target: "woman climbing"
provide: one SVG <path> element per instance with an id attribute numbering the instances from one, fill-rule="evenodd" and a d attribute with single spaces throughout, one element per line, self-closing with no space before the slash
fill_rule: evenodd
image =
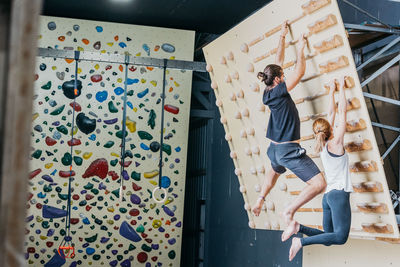
<path id="1" fill-rule="evenodd" d="M 330 83 L 328 120 L 320 118 L 313 123 L 313 129 L 317 143 L 316 147 L 316 151 L 321 152 L 320 156 L 325 172 L 327 187 L 322 201 L 323 211 L 323 227 L 324 231 L 304 226 L 293 220 L 282 236 L 282 240 L 285 241 L 292 235 L 300 232 L 308 236 L 304 238 L 293 237 L 288 259 L 291 261 L 300 249 L 304 246 L 315 244 L 322 244 L 327 246 L 344 244 L 348 238 L 351 222 L 351 212 L 349 198 L 350 193 L 353 191 L 349 171 L 349 159 L 344 149 L 343 141 L 346 128 L 346 122 L 347 102 L 344 90 L 344 77 L 339 82 L 339 92 L 338 117 L 334 130 L 332 127 L 335 121 L 336 109 L 334 94 L 336 87 L 335 81 Z"/>
<path id="2" fill-rule="evenodd" d="M 285 76 L 282 67 L 284 61 L 285 45 L 285 37 L 288 32 L 288 24 L 286 20 L 282 25 L 278 48 L 276 53 L 275 64 L 271 64 L 266 66 L 263 72 L 258 72 L 258 78 L 262 80 L 266 86 L 263 96 L 263 103 L 269 107 L 271 111 L 266 137 L 271 140 L 267 153 L 271 163 L 271 169 L 267 172 L 260 195 L 252 210 L 255 215 L 259 215 L 266 196 L 274 186 L 279 176 L 286 171 L 286 167 L 307 184 L 296 200 L 291 203 L 282 213 L 283 218 L 288 225 L 293 220 L 293 216 L 299 208 L 324 190 L 326 185 L 325 181 L 316 164 L 306 155 L 306 151 L 300 145 L 300 121 L 298 112 L 296 106 L 289 93 L 299 83 L 305 72 L 306 62 L 304 55 L 304 49 L 306 41 L 304 34 L 299 38 L 297 46 L 297 59 L 294 73 L 285 81 Z"/>

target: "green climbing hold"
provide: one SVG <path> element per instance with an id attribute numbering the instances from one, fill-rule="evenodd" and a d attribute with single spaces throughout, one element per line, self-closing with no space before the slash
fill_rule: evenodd
<path id="1" fill-rule="evenodd" d="M 78 156 L 74 156 L 73 159 L 76 165 L 81 166 L 83 162 L 83 159 L 82 158 Z"/>
<path id="2" fill-rule="evenodd" d="M 169 155 L 171 155 L 171 146 L 167 144 L 163 144 L 162 146 L 162 150 Z"/>
<path id="3" fill-rule="evenodd" d="M 174 250 L 172 250 L 168 253 L 168 257 L 171 259 L 174 259 L 176 256 L 176 254 Z"/>
<path id="4" fill-rule="evenodd" d="M 118 111 L 118 109 L 117 109 L 112 101 L 109 101 L 108 104 L 109 111 L 112 113 L 117 113 Z"/>
<path id="5" fill-rule="evenodd" d="M 48 81 L 45 85 L 44 84 L 41 88 L 45 90 L 49 90 L 50 89 L 52 84 L 50 80 L 49 83 Z"/>
<path id="6" fill-rule="evenodd" d="M 72 161 L 72 157 L 70 153 L 66 152 L 62 158 L 61 161 L 64 166 L 68 166 L 71 165 Z"/>
<path id="7" fill-rule="evenodd" d="M 136 181 L 140 181 L 141 179 L 141 173 L 136 173 L 138 172 L 134 171 L 131 173 L 131 178 L 135 180 Z"/>
<path id="8" fill-rule="evenodd" d="M 152 140 L 153 138 L 153 136 L 145 131 L 138 131 L 139 138 L 140 137 L 143 141 L 143 139 L 146 140 Z"/>
<path id="9" fill-rule="evenodd" d="M 132 151 L 135 147 L 136 149 L 136 145 L 132 144 L 130 144 L 130 148 Z"/>
<path id="10" fill-rule="evenodd" d="M 134 246 L 135 245 L 130 244 L 128 249 L 130 250 L 128 251 L 132 251 L 137 248 Z"/>
<path id="11" fill-rule="evenodd" d="M 116 136 L 121 139 L 122 139 L 122 134 L 123 136 L 122 131 L 121 129 L 120 131 L 116 132 Z M 125 138 L 128 134 L 127 131 L 125 131 Z"/>
<path id="12" fill-rule="evenodd" d="M 86 241 L 90 243 L 92 243 L 96 241 L 97 239 L 98 234 L 95 234 L 95 235 L 91 237 L 85 238 L 85 242 Z"/>
<path id="13" fill-rule="evenodd" d="M 118 210 L 122 213 L 126 213 L 127 211 L 127 209 L 122 207 Z"/>
<path id="14" fill-rule="evenodd" d="M 95 188 L 94 188 L 90 190 L 92 191 L 91 192 L 96 195 L 99 193 L 99 190 Z"/>
<path id="15" fill-rule="evenodd" d="M 146 244 L 143 244 L 141 247 L 143 251 L 147 252 L 151 252 L 152 248 Z"/>
<path id="16" fill-rule="evenodd" d="M 117 165 L 118 161 L 118 159 L 115 159 L 110 161 L 110 165 L 115 166 Z"/>
<path id="17" fill-rule="evenodd" d="M 68 198 L 68 194 L 60 194 L 59 192 L 58 197 L 62 200 L 67 200 Z"/>
<path id="18" fill-rule="evenodd" d="M 108 141 L 108 142 L 104 144 L 105 149 L 106 148 L 110 148 L 114 145 L 114 141 Z"/>
<path id="19" fill-rule="evenodd" d="M 84 189 L 89 190 L 93 188 L 95 186 L 93 184 L 89 182 L 88 184 L 84 186 Z"/>
<path id="20" fill-rule="evenodd" d="M 42 153 L 42 150 L 36 150 L 32 155 L 33 158 L 39 159 Z"/>
<path id="21" fill-rule="evenodd" d="M 143 225 L 139 225 L 136 229 L 137 232 L 142 233 L 146 230 L 145 229 Z"/>
<path id="22" fill-rule="evenodd" d="M 124 258 L 123 257 L 122 255 L 117 255 L 117 260 L 120 261 Z"/>
<path id="23" fill-rule="evenodd" d="M 52 187 L 49 185 L 44 185 L 43 190 L 45 192 L 51 192 L 52 191 Z"/>
<path id="24" fill-rule="evenodd" d="M 56 127 L 57 130 L 62 133 L 66 135 L 68 134 L 68 129 L 63 125 L 59 125 L 61 126 Z"/>
<path id="25" fill-rule="evenodd" d="M 129 90 L 127 93 L 128 96 L 133 96 L 134 92 L 133 90 Z"/>
<path id="26" fill-rule="evenodd" d="M 41 224 L 44 229 L 46 229 L 50 227 L 49 222 L 47 221 L 43 221 Z"/>
<path id="27" fill-rule="evenodd" d="M 112 243 L 111 243 L 107 245 L 106 248 L 107 249 L 109 250 L 113 245 Z"/>
<path id="28" fill-rule="evenodd" d="M 148 123 L 147 121 L 148 125 L 152 128 L 150 129 L 154 129 L 155 125 L 155 121 L 156 115 L 155 111 L 152 108 L 149 115 Z"/>
<path id="29" fill-rule="evenodd" d="M 61 114 L 65 107 L 65 105 L 63 105 L 57 108 L 53 111 L 49 114 L 51 115 L 57 115 Z"/>
<path id="30" fill-rule="evenodd" d="M 98 254 L 94 254 L 96 255 L 93 255 L 93 259 L 97 261 L 98 260 L 102 257 Z"/>
<path id="31" fill-rule="evenodd" d="M 134 156 L 137 158 L 141 158 L 141 155 L 139 153 L 135 153 Z"/>
<path id="32" fill-rule="evenodd" d="M 111 193 L 118 198 L 119 198 L 119 191 L 121 190 L 117 189 L 115 191 L 114 189 Z"/>
<path id="33" fill-rule="evenodd" d="M 60 235 L 63 236 L 65 236 L 66 232 L 64 229 L 61 229 L 60 231 Z"/>

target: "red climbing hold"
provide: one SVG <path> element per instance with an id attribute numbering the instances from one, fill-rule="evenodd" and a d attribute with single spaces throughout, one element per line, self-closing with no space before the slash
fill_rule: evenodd
<path id="1" fill-rule="evenodd" d="M 76 146 L 81 144 L 81 141 L 79 139 L 73 138 L 71 143 L 71 140 L 70 140 L 67 142 L 69 146 Z"/>
<path id="2" fill-rule="evenodd" d="M 45 142 L 48 146 L 52 146 L 56 144 L 58 142 L 52 138 L 48 136 L 47 136 L 45 140 Z"/>
<path id="3" fill-rule="evenodd" d="M 148 235 L 144 233 L 141 233 L 142 238 L 145 238 L 143 239 L 147 238 Z"/>
<path id="4" fill-rule="evenodd" d="M 79 222 L 79 218 L 70 218 L 70 223 L 73 224 L 77 224 Z"/>
<path id="5" fill-rule="evenodd" d="M 136 68 L 133 66 L 128 69 L 132 72 L 133 72 L 137 70 L 137 68 Z"/>
<path id="6" fill-rule="evenodd" d="M 48 241 L 47 243 L 46 241 L 46 246 L 49 248 L 53 246 L 54 243 L 52 241 Z"/>
<path id="7" fill-rule="evenodd" d="M 27 198 L 27 201 L 31 200 L 33 196 L 33 195 L 30 191 Z"/>
<path id="8" fill-rule="evenodd" d="M 148 238 L 146 238 L 145 241 L 150 244 L 153 242 L 152 239 Z"/>
<path id="9" fill-rule="evenodd" d="M 86 194 L 85 197 L 86 200 L 90 200 L 94 198 L 94 196 L 90 194 Z"/>
<path id="10" fill-rule="evenodd" d="M 147 261 L 148 257 L 146 253 L 144 252 L 140 252 L 137 256 L 137 260 L 141 263 L 143 263 Z"/>
<path id="11" fill-rule="evenodd" d="M 169 104 L 165 105 L 164 106 L 164 110 L 171 113 L 176 114 L 180 113 L 179 112 L 179 108 L 175 106 L 171 105 L 167 105 Z"/>
<path id="12" fill-rule="evenodd" d="M 156 262 L 158 258 L 157 256 L 154 256 L 150 259 L 154 262 Z"/>
<path id="13" fill-rule="evenodd" d="M 82 110 L 81 106 L 77 103 L 75 101 L 75 110 L 76 112 L 80 112 Z M 73 109 L 74 107 L 74 102 L 71 102 L 70 105 Z"/>
<path id="14" fill-rule="evenodd" d="M 140 212 L 139 211 L 138 209 L 131 209 L 129 212 L 130 215 L 133 216 L 138 216 Z"/>
<path id="15" fill-rule="evenodd" d="M 102 81 L 102 75 L 98 74 L 93 75 L 91 77 L 91 81 L 94 82 L 98 82 Z"/>
<path id="16" fill-rule="evenodd" d="M 139 186 L 133 182 L 132 183 L 132 187 L 134 191 L 138 191 L 142 189 L 143 188 Z"/>
<path id="17" fill-rule="evenodd" d="M 88 205 L 86 205 L 85 209 L 87 210 L 85 211 L 90 211 L 92 207 Z"/>
<path id="18" fill-rule="evenodd" d="M 39 168 L 31 172 L 30 173 L 29 178 L 32 179 L 41 172 L 41 169 Z"/>
<path id="19" fill-rule="evenodd" d="M 102 179 L 106 178 L 108 171 L 108 163 L 106 159 L 102 158 L 98 159 L 97 159 L 91 163 L 82 176 L 84 178 L 88 178 L 93 176 L 97 176 L 101 178 Z"/>
<path id="20" fill-rule="evenodd" d="M 37 203 L 36 206 L 37 209 L 42 209 L 42 204 L 41 203 Z"/>
<path id="21" fill-rule="evenodd" d="M 79 197 L 80 198 L 78 194 L 74 194 L 72 197 L 73 199 L 77 201 L 78 199 L 79 201 Z"/>
<path id="22" fill-rule="evenodd" d="M 28 253 L 35 253 L 35 248 L 33 247 L 29 247 L 27 250 Z"/>
<path id="23" fill-rule="evenodd" d="M 108 173 L 109 177 L 110 175 L 113 181 L 114 181 L 118 179 L 119 177 L 119 175 L 114 171 L 109 171 Z"/>
<path id="24" fill-rule="evenodd" d="M 75 172 L 73 171 L 59 171 L 59 176 L 65 178 L 67 178 L 71 176 L 75 176 Z"/>
<path id="25" fill-rule="evenodd" d="M 126 168 L 130 166 L 132 162 L 133 161 L 124 161 L 124 167 Z M 122 165 L 122 163 L 120 160 L 119 164 Z"/>

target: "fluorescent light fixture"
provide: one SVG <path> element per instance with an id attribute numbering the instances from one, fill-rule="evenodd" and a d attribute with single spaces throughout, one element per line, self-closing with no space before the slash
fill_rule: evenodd
<path id="1" fill-rule="evenodd" d="M 129 3 L 133 1 L 134 0 L 110 0 L 111 2 L 118 3 Z"/>

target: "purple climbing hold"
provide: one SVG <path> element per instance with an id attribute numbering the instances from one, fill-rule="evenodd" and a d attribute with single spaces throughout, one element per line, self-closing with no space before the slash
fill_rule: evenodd
<path id="1" fill-rule="evenodd" d="M 46 181 L 50 182 L 50 183 L 54 182 L 53 178 L 51 176 L 47 175 L 43 175 L 42 178 L 43 179 Z"/>
<path id="2" fill-rule="evenodd" d="M 131 265 L 131 263 L 129 259 L 124 260 L 123 263 L 122 261 L 120 265 L 123 267 L 130 267 Z"/>
<path id="3" fill-rule="evenodd" d="M 122 176 L 124 180 L 129 180 L 130 178 L 128 173 L 125 169 L 122 173 Z M 139 202 L 140 204 L 140 200 L 139 198 Z"/>
<path id="4" fill-rule="evenodd" d="M 34 218 L 34 216 L 32 215 L 30 216 L 28 216 L 25 220 L 25 222 L 29 222 L 33 220 Z"/>
<path id="5" fill-rule="evenodd" d="M 109 263 L 110 265 L 110 266 L 114 267 L 117 266 L 118 262 L 117 260 L 114 260 Z"/>
<path id="6" fill-rule="evenodd" d="M 142 240 L 142 239 L 130 225 L 125 220 L 121 225 L 120 229 L 119 230 L 120 235 L 124 237 L 129 240 L 133 241 L 134 242 L 138 242 Z"/>
<path id="7" fill-rule="evenodd" d="M 141 201 L 140 197 L 135 194 L 132 194 L 130 197 L 131 202 L 134 204 L 140 204 L 141 202 Z"/>
<path id="8" fill-rule="evenodd" d="M 66 216 L 67 212 L 67 211 L 61 209 L 46 205 L 43 205 L 42 212 L 42 217 L 45 218 L 61 218 Z"/>
<path id="9" fill-rule="evenodd" d="M 167 206 L 163 206 L 163 209 L 166 214 L 172 217 L 174 216 L 174 212 L 170 210 Z"/>
<path id="10" fill-rule="evenodd" d="M 101 243 L 105 243 L 110 240 L 110 238 L 102 237 L 100 240 Z"/>

